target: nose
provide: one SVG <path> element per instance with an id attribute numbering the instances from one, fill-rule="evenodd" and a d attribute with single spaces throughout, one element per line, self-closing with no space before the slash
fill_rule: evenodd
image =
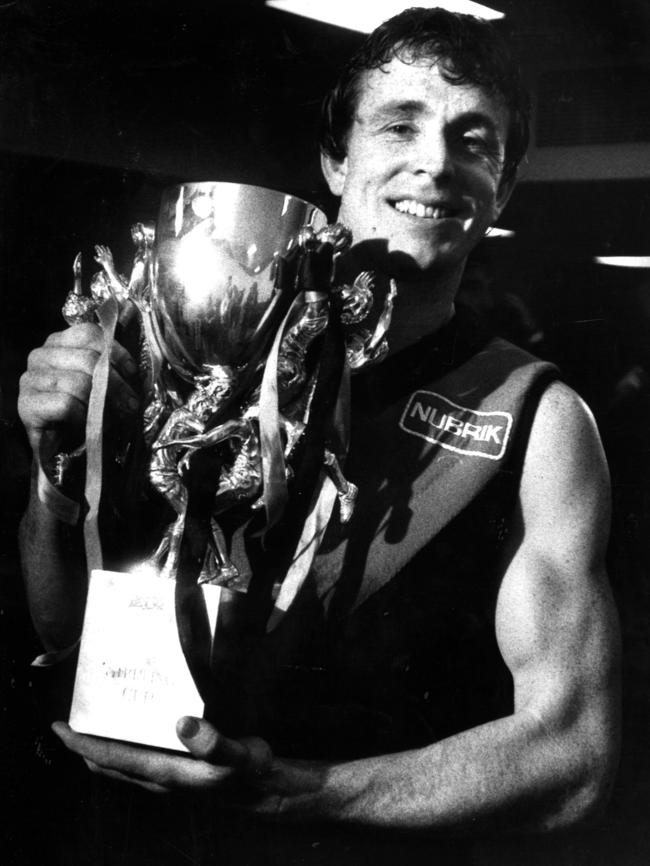
<path id="1" fill-rule="evenodd" d="M 412 156 L 412 168 L 415 174 L 425 174 L 436 180 L 447 179 L 454 173 L 454 164 L 451 149 L 445 136 L 441 131 L 435 130 L 420 134 L 414 144 L 414 150 Z"/>

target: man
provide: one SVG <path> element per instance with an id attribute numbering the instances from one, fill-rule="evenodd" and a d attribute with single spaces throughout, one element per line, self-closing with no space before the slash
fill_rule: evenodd
<path id="1" fill-rule="evenodd" d="M 95 770 L 154 791 L 183 791 L 294 827 L 309 821 L 363 829 L 355 838 L 366 846 L 376 830 L 407 831 L 400 844 L 424 837 L 504 831 L 546 831 L 570 828 L 597 813 L 606 799 L 616 765 L 618 745 L 617 625 L 603 564 L 608 528 L 608 478 L 594 422 L 581 400 L 543 365 L 503 344 L 492 345 L 460 321 L 453 308 L 467 256 L 498 217 L 509 198 L 526 143 L 525 107 L 504 46 L 488 24 L 435 10 L 407 10 L 373 33 L 326 104 L 322 166 L 331 191 L 342 199 L 338 218 L 353 231 L 353 258 L 396 280 L 398 290 L 389 337 L 391 358 L 354 380 L 353 427 L 348 474 L 362 487 L 355 522 L 328 538 L 297 608 L 313 626 L 301 668 L 324 678 L 288 688 L 285 717 L 241 741 L 224 737 L 207 721 L 183 716 L 177 731 L 191 758 L 79 735 L 58 721 L 55 732 Z M 54 336 L 32 354 L 21 386 L 20 409 L 35 455 L 60 448 L 62 431 L 79 430 L 85 417 L 91 374 L 102 344 L 97 327 L 82 324 Z M 47 650 L 59 651 L 78 640 L 86 579 L 67 554 L 62 525 L 38 495 L 36 483 L 22 531 L 25 572 L 33 619 Z M 135 366 L 123 348 L 114 347 L 110 405 L 128 414 Z M 512 499 L 499 500 L 505 483 Z"/>

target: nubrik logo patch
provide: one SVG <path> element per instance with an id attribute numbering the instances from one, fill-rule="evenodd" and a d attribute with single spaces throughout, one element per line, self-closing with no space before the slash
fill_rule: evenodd
<path id="1" fill-rule="evenodd" d="M 513 424 L 513 418 L 510 413 L 502 411 L 485 412 L 472 410 L 461 406 L 434 392 L 418 391 L 411 396 L 400 421 L 400 428 L 406 432 L 454 452 L 495 460 L 500 460 L 504 455 Z"/>

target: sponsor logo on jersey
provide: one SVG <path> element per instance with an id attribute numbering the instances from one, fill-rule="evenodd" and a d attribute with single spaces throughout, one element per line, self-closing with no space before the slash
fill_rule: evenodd
<path id="1" fill-rule="evenodd" d="M 454 452 L 495 460 L 501 459 L 504 455 L 514 419 L 510 413 L 502 411 L 477 411 L 461 406 L 434 392 L 424 391 L 416 391 L 410 398 L 400 421 L 400 428 L 406 432 Z"/>

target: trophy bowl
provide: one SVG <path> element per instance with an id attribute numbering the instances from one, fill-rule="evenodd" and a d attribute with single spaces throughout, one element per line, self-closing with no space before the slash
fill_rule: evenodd
<path id="1" fill-rule="evenodd" d="M 215 365 L 237 367 L 247 360 L 253 338 L 274 297 L 274 278 L 277 259 L 291 252 L 302 229 L 308 227 L 316 231 L 327 225 L 325 214 L 312 204 L 289 194 L 250 185 L 221 182 L 197 182 L 173 186 L 163 193 L 156 230 L 156 267 L 152 290 L 152 317 L 156 338 L 163 355 L 175 371 L 188 382 Z"/>

